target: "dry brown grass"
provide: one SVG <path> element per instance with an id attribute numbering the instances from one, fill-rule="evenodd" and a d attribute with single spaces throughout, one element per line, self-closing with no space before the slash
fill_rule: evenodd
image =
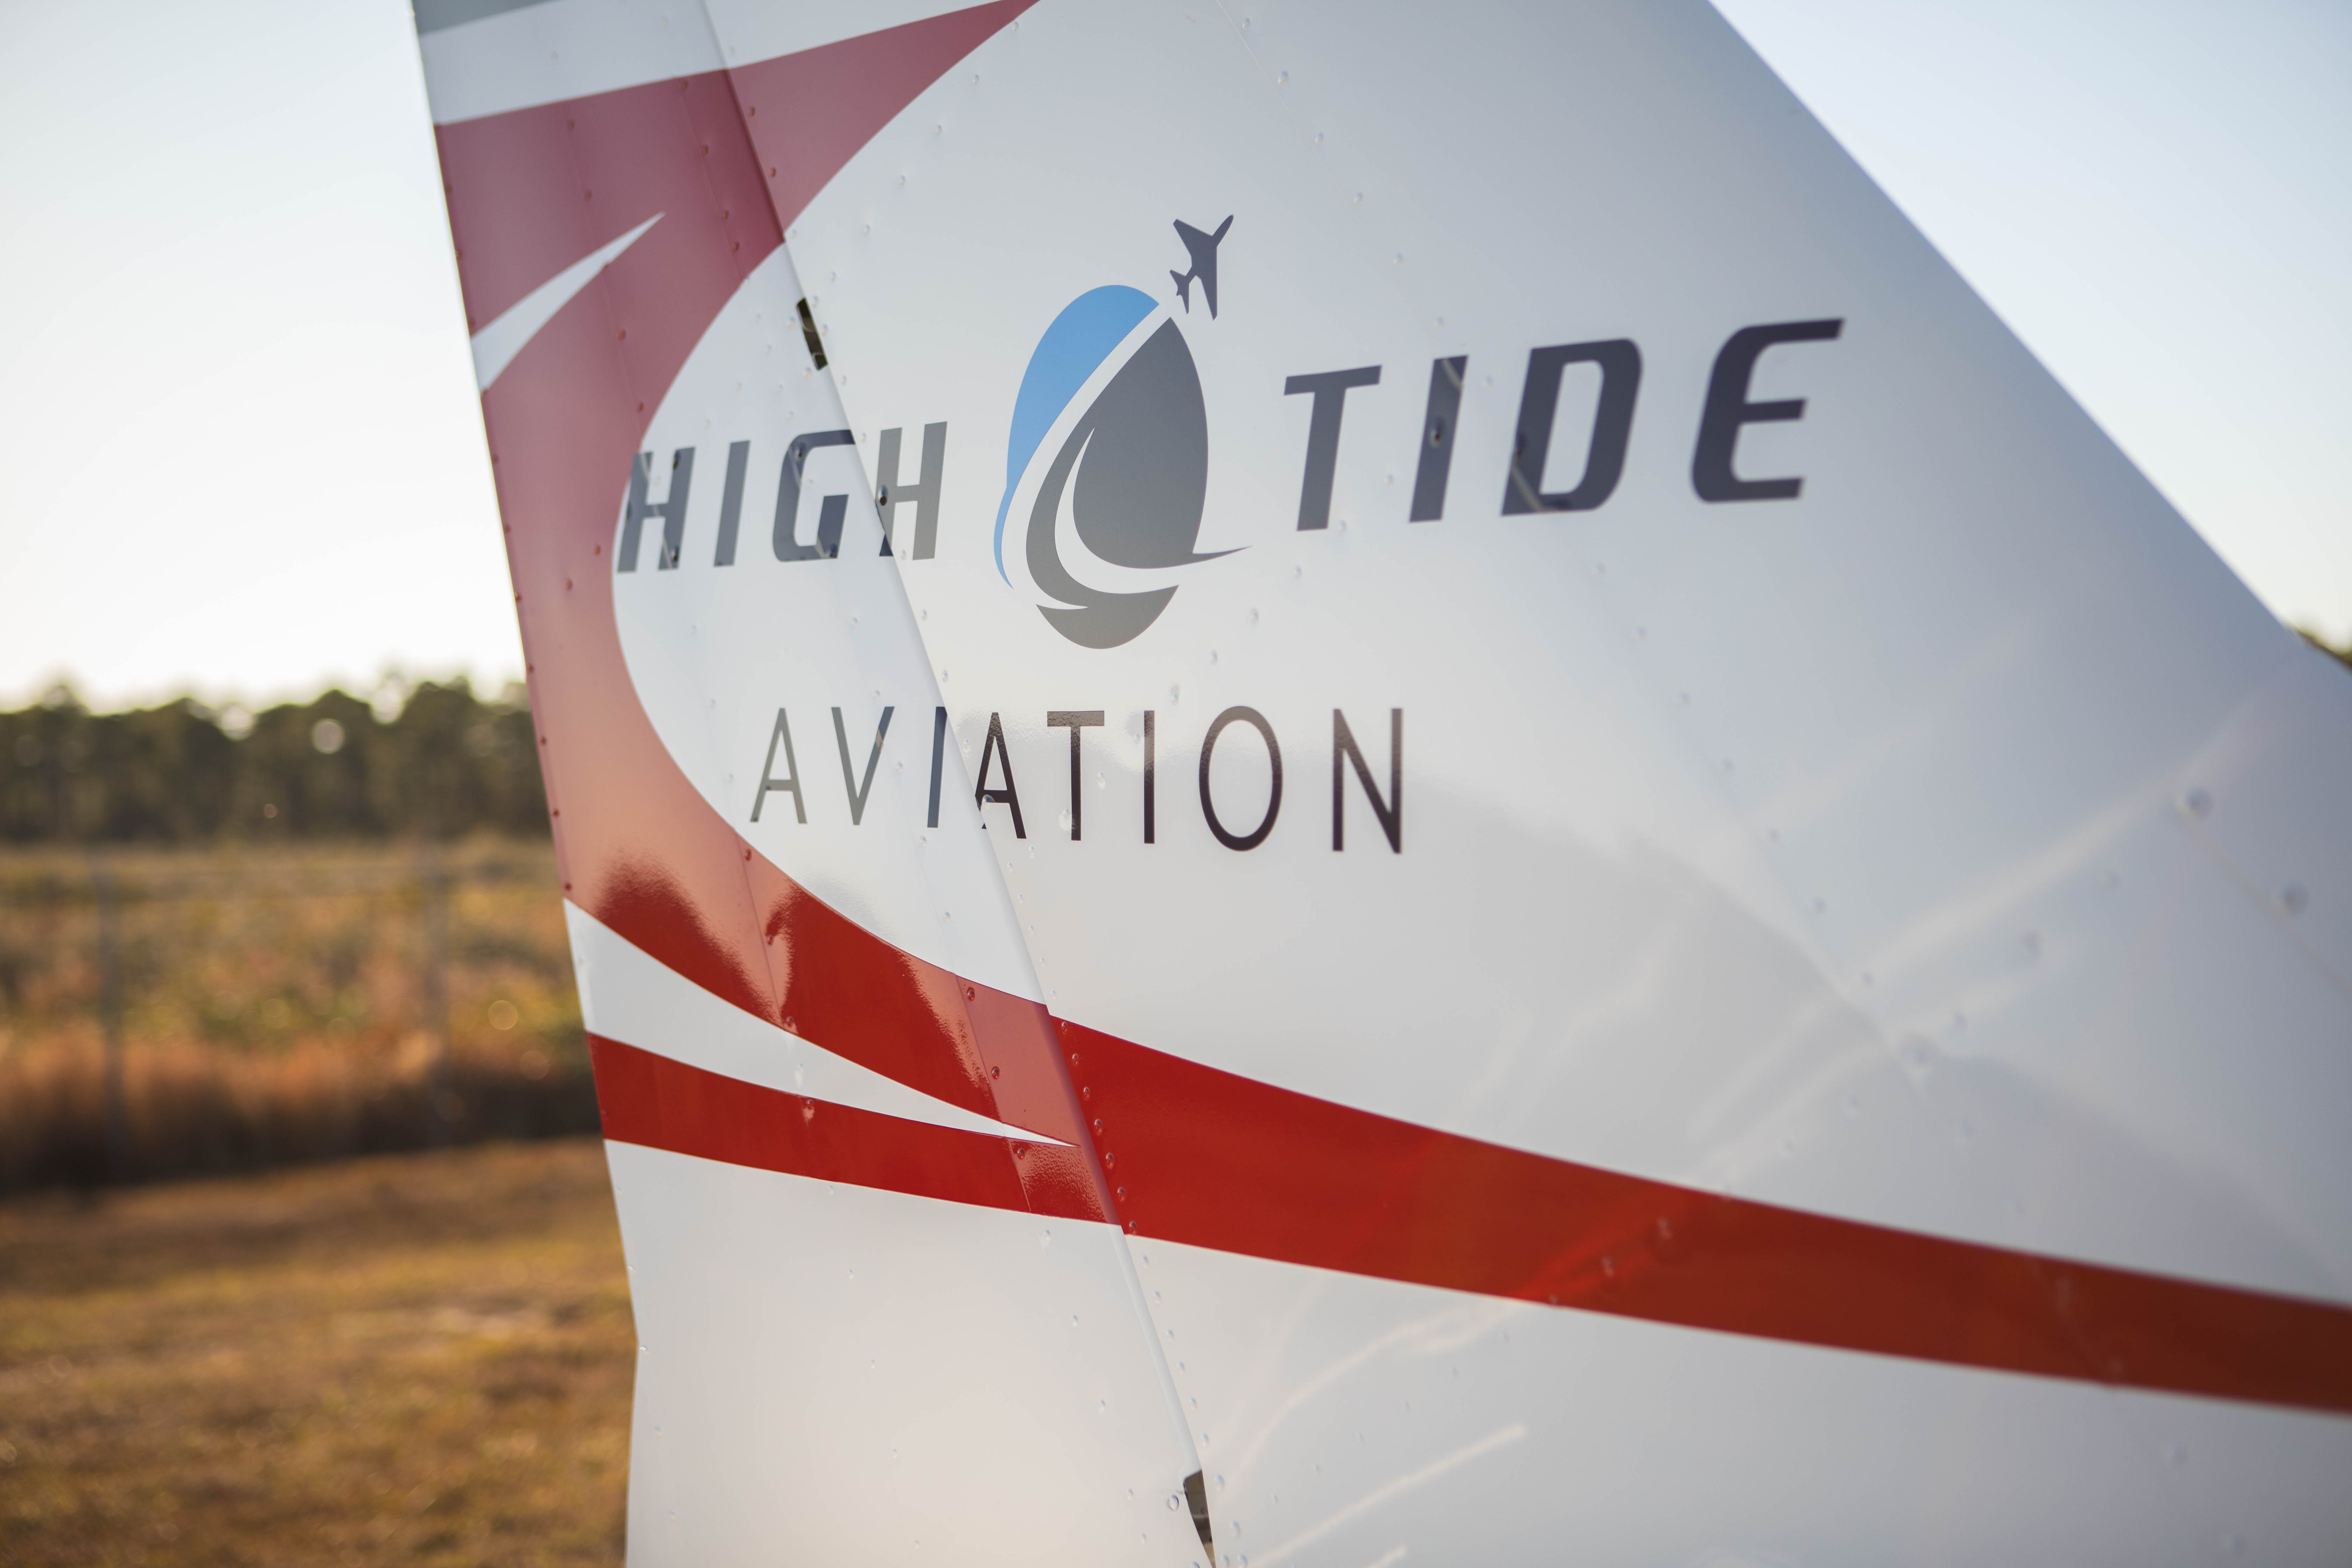
<path id="1" fill-rule="evenodd" d="M 436 1043 L 421 1030 L 384 1047 L 315 1038 L 269 1051 L 244 1051 L 183 1040 L 131 1045 L 125 1049 L 125 1106 L 131 1180 L 257 1169 L 445 1142 L 571 1134 L 597 1125 L 592 1079 L 576 1046 L 559 1056 L 532 1040 L 454 1044 L 446 1068 L 436 1072 Z M 0 1193 L 65 1183 L 94 1184 L 109 1173 L 100 1043 L 86 1031 L 14 1048 L 0 1059 Z"/>
<path id="2" fill-rule="evenodd" d="M 0 1203 L 0 1563 L 30 1564 L 603 1563 L 620 1560 L 634 1337 L 608 1179 L 598 1142 L 581 1139 L 366 1159 L 308 1170 L 76 1197 L 58 1193 Z"/>
<path id="3" fill-rule="evenodd" d="M 596 1124 L 552 853 L 545 844 L 489 839 L 436 849 L 429 865 L 450 879 L 442 1015 L 432 1006 L 432 952 L 421 851 L 399 845 L 110 851 L 102 863 L 115 888 L 131 1178 L 215 1173 L 416 1146 L 439 1138 L 525 1137 L 589 1130 Z M 0 851 L 0 1192 L 59 1182 L 91 1184 L 110 1175 L 102 1094 L 99 863 L 79 851 L 37 848 Z M 450 1055 L 445 1079 L 435 1067 L 445 1029 Z"/>

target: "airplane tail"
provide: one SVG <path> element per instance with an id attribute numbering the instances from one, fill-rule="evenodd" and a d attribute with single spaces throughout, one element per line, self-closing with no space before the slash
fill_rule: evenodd
<path id="1" fill-rule="evenodd" d="M 1311 4 L 1249 26 L 1146 8 L 623 7 L 419 0 L 415 8 L 640 1333 L 628 1519 L 632 1560 L 1085 1561 L 1161 1565 L 1591 1557 L 2019 1560 L 2061 1537 L 2115 1559 L 2166 1560 L 2190 1538 L 2315 1562 L 2352 1537 L 2352 682 L 2277 625 L 1720 19 L 1703 5 L 1470 6 L 1439 30 Z M 994 567 L 992 521 L 1013 493 L 1067 497 L 1016 539 L 1076 529 L 1094 591 L 1160 595 L 1150 628 L 1104 648 Z M 1198 341 L 1140 331 L 1179 214 L 1246 210 L 1233 310 Z"/>
<path id="2" fill-rule="evenodd" d="M 1171 269 L 1170 276 L 1176 288 L 1178 297 L 1184 306 L 1189 315 L 1189 290 L 1193 279 L 1193 274 Z"/>

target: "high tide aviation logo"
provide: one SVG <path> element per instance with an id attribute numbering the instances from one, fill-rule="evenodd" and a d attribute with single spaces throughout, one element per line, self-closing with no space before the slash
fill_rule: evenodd
<path id="1" fill-rule="evenodd" d="M 1140 638 L 1165 612 L 1190 569 L 1234 552 L 1198 550 L 1208 490 L 1208 418 L 1203 386 L 1186 331 L 1217 331 L 1220 246 L 1234 219 L 1208 231 L 1175 224 L 1191 262 L 1164 300 L 1120 283 L 1087 289 L 1056 313 L 1031 353 L 1016 394 L 992 550 L 1001 575 L 1073 645 L 1110 650 Z M 652 714 L 696 714 L 711 668 L 802 669 L 800 616 L 775 613 L 810 592 L 826 605 L 821 574 L 850 568 L 846 556 L 896 557 L 898 571 L 931 573 L 943 537 L 962 555 L 961 514 L 942 520 L 950 424 L 923 424 L 919 463 L 911 479 L 900 468 L 908 426 L 879 427 L 870 479 L 859 461 L 864 434 L 829 426 L 836 405 L 820 399 L 816 417 L 703 437 L 724 449 L 724 479 L 695 487 L 697 446 L 675 447 L 658 500 L 660 440 L 635 455 L 613 538 L 614 611 L 625 657 Z M 1430 360 L 1421 434 L 1408 460 L 1410 508 L 1399 522 L 1415 527 L 1451 522 L 1596 511 L 1608 504 L 1626 469 L 1643 374 L 1640 346 L 1623 337 L 1528 347 L 1507 449 L 1486 441 L 1467 498 L 1450 481 L 1469 391 L 1470 353 Z M 1839 340 L 1844 320 L 1826 317 L 1743 325 L 1721 342 L 1697 406 L 1666 411 L 1696 419 L 1688 482 L 1702 503 L 1792 500 L 1806 489 L 1803 474 L 1740 472 L 1738 444 L 1748 426 L 1805 419 L 1806 397 L 1758 398 L 1751 382 L 1769 350 Z M 1264 362 L 1218 384 L 1228 421 L 1278 417 L 1286 399 L 1307 399 L 1295 528 L 1308 534 L 1330 528 L 1347 408 L 1415 389 L 1420 376 L 1384 377 L 1381 363 L 1286 374 Z M 1235 704 L 1208 721 L 1195 752 L 1202 825 L 1224 848 L 1245 852 L 1267 841 L 1282 808 L 1285 748 L 1265 711 Z M 1352 769 L 1391 852 L 1402 854 L 1403 708 L 1390 707 L 1386 786 L 1340 708 L 1331 711 L 1331 849 L 1345 850 L 1346 776 Z M 860 826 L 885 747 L 898 705 L 872 688 L 831 712 L 849 828 Z M 1256 825 L 1233 823 L 1213 797 L 1213 754 L 1236 726 L 1257 732 L 1270 784 Z M 1002 807 L 1015 838 L 1026 837 L 1012 751 L 1023 730 L 988 710 L 973 792 L 975 811 Z M 776 704 L 747 813 L 756 825 L 773 794 L 789 794 L 795 827 L 813 821 L 785 705 Z M 1044 728 L 1068 730 L 1069 839 L 1080 840 L 1083 731 L 1114 722 L 1111 709 L 1045 707 Z M 1129 708 L 1141 746 L 1141 841 L 1158 841 L 1158 745 L 1169 736 L 1153 708 Z M 927 825 L 941 826 L 950 742 L 949 711 L 932 702 Z M 710 342 L 765 356 L 770 340 L 737 321 Z M 1589 366 L 1587 414 L 1564 408 L 1564 378 Z M 878 707 L 871 745 L 852 747 L 849 714 Z M 823 369 L 817 327 L 800 301 L 812 374 Z M 1286 481 L 1276 469 L 1248 489 L 1278 502 Z M 641 547 L 658 523 L 654 570 L 639 574 Z M 758 547 L 759 510 L 773 498 L 767 550 Z M 873 510 L 853 510 L 856 486 L 873 482 Z M 673 750 L 699 756 L 708 740 L 698 729 Z M 723 357 L 705 374 L 713 385 L 733 379 Z M 777 473 L 772 489 L 752 490 L 758 471 Z M 1379 458 L 1357 442 L 1350 461 Z"/>
<path id="2" fill-rule="evenodd" d="M 1055 317 L 1032 353 L 1018 390 L 1008 444 L 1005 488 L 996 521 L 993 552 L 1001 577 L 1011 584 L 1004 547 L 1009 521 L 1019 547 L 1013 563 L 1044 600 L 1039 612 L 1064 637 L 1088 648 L 1113 648 L 1132 640 L 1152 625 L 1178 591 L 1169 574 L 1223 555 L 1195 551 L 1206 496 L 1208 471 L 1207 415 L 1198 371 L 1181 326 L 1153 297 L 1126 285 L 1108 285 L 1083 293 Z M 1213 234 L 1176 223 L 1192 261 L 1191 272 L 1171 272 L 1188 316 L 1194 280 L 1213 320 L 1217 302 L 1217 247 L 1233 223 L 1229 216 Z"/>

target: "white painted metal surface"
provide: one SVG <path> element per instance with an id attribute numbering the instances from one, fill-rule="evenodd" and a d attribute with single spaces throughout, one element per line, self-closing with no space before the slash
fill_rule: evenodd
<path id="1" fill-rule="evenodd" d="M 739 1168 L 614 1143 L 610 1149 L 641 1346 L 633 1424 L 629 1533 L 632 1562 L 660 1565 L 769 1560 L 783 1553 L 849 1561 L 1185 1563 L 1200 1555 L 1188 1516 L 1167 1506 L 1171 1482 L 1193 1462 L 1168 1422 L 1163 1391 L 1132 1345 L 1143 1332 L 1110 1230 Z"/>
<path id="2" fill-rule="evenodd" d="M 1403 8 L 1046 5 L 991 10 L 968 47 L 904 5 L 664 11 L 655 47 L 649 10 L 555 1 L 425 35 L 427 77 L 444 125 L 716 71 L 773 192 L 780 59 L 908 60 L 891 112 L 778 227 L 635 417 L 638 488 L 583 526 L 612 585 L 609 635 L 680 795 L 740 839 L 747 938 L 779 989 L 813 984 L 756 889 L 770 867 L 902 963 L 1164 1055 L 1250 1108 L 1299 1101 L 1654 1184 L 1933 1238 L 2046 1263 L 2063 1338 L 2074 1265 L 2352 1306 L 2352 683 L 2275 624 L 1717 16 L 1696 4 Z M 631 1548 L 646 1560 L 1204 1560 L 1180 1484 L 1197 1467 L 1224 1563 L 2338 1561 L 2352 1540 L 2352 1424 L 2336 1395 L 2196 1394 L 2114 1357 L 2077 1375 L 2027 1375 L 1992 1351 L 1924 1360 L 1722 1321 L 1714 1328 L 1462 1289 L 1131 1232 L 1118 1113 L 1084 1100 L 1107 1220 L 1059 1218 L 613 1143 L 642 1330 Z M 871 1040 L 806 1041 L 677 972 L 582 907 L 572 913 L 592 1030 L 707 1073 L 982 1137 L 993 1118 L 861 1065 Z M 1550 423 L 1520 428 L 1556 346 L 1574 344 Z M 2315 1389 L 2342 1375 L 2346 1318 L 2309 1342 Z M 1196 405 L 1207 457 L 1189 500 L 1182 433 Z M 1171 589 L 1150 616 L 1087 605 Z M 1739 333 L 1811 324 L 1740 359 Z"/>

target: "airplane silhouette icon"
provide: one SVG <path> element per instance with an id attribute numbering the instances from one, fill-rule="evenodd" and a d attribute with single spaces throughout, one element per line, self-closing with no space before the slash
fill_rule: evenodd
<path id="1" fill-rule="evenodd" d="M 1171 269 L 1171 274 L 1188 313 L 1190 309 L 1189 285 L 1196 279 L 1200 281 L 1213 320 L 1217 314 L 1217 247 L 1229 229 L 1234 217 L 1230 215 L 1211 235 L 1179 220 L 1173 226 L 1188 251 L 1192 266 L 1190 272 L 1180 273 Z"/>

